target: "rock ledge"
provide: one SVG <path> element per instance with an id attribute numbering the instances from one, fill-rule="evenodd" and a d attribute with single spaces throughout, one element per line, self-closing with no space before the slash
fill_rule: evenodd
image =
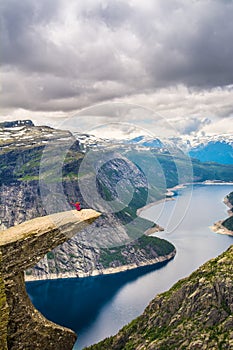
<path id="1" fill-rule="evenodd" d="M 28 221 L 0 232 L 0 341 L 0 350 L 39 350 L 43 349 L 50 350 L 71 350 L 76 339 L 76 335 L 73 331 L 57 325 L 49 321 L 45 318 L 35 309 L 28 296 L 25 288 L 24 277 L 24 270 L 35 265 L 43 256 L 57 246 L 66 241 L 79 231 L 89 225 L 101 215 L 95 211 L 90 209 L 79 211 L 68 211 L 37 218 Z"/>

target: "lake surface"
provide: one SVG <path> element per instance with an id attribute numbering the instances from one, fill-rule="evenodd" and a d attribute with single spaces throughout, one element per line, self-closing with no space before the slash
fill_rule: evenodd
<path id="1" fill-rule="evenodd" d="M 75 330 L 79 337 L 74 349 L 79 350 L 117 332 L 121 327 L 142 313 L 147 304 L 153 299 L 155 295 L 170 288 L 176 281 L 188 275 L 206 261 L 218 255 L 229 247 L 233 242 L 233 237 L 214 233 L 209 228 L 214 222 L 227 217 L 227 207 L 222 201 L 225 196 L 233 190 L 233 185 L 196 185 L 192 188 L 188 187 L 178 191 L 179 195 L 174 201 L 158 204 L 143 211 L 141 216 L 155 221 L 167 229 L 163 232 L 159 232 L 157 236 L 167 239 L 175 245 L 177 253 L 174 259 L 166 264 L 162 264 L 158 267 L 148 267 L 112 275 L 91 277 L 78 279 L 69 279 L 31 282 L 27 284 L 27 290 L 34 304 L 48 319 Z"/>

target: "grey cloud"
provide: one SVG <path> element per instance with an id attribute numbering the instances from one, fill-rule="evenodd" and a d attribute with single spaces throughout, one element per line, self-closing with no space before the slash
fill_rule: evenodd
<path id="1" fill-rule="evenodd" d="M 175 121 L 174 126 L 181 134 L 188 134 L 195 133 L 211 123 L 211 121 L 207 118 L 200 119 L 195 117 L 188 117 L 190 118 L 186 118 L 180 119 Z"/>
<path id="2" fill-rule="evenodd" d="M 85 18 L 90 20 L 92 22 L 93 20 L 103 22 L 109 26 L 109 27 L 114 29 L 114 30 L 123 25 L 129 21 L 133 12 L 133 8 L 130 4 L 130 2 L 126 2 L 121 0 L 115 1 L 116 0 L 100 1 L 94 3 L 89 0 L 79 6 L 78 14 Z"/>
<path id="3" fill-rule="evenodd" d="M 40 25 L 45 25 L 56 16 L 61 0 L 53 0 L 49 1 L 43 0 L 40 1 L 30 0 L 19 1 L 15 0 L 1 0 L 0 4 L 1 14 L 1 64 L 22 65 L 24 60 L 28 62 L 27 58 L 30 54 L 34 54 L 33 49 L 41 45 L 41 37 L 37 35 L 35 29 Z"/>
<path id="4" fill-rule="evenodd" d="M 209 1 L 179 2 L 180 6 L 171 12 L 167 8 L 167 16 L 164 16 L 163 29 L 157 29 L 156 35 L 150 35 L 150 45 L 146 45 L 148 50 L 144 59 L 148 72 L 152 77 L 154 85 L 158 87 L 180 83 L 195 87 L 204 87 L 223 86 L 232 83 L 233 79 L 232 73 L 233 69 L 233 49 L 231 43 L 233 39 L 233 23 L 231 20 L 231 15 L 233 8 L 233 2 L 228 3 L 221 1 Z M 155 16 L 155 28 L 156 26 L 156 18 Z M 160 18 L 159 25 L 161 25 Z"/>
<path id="5" fill-rule="evenodd" d="M 128 96 L 133 96 L 140 93 L 149 94 L 161 88 L 183 84 L 197 91 L 232 84 L 233 60 L 233 24 L 231 17 L 233 6 L 233 1 L 208 0 L 188 2 L 184 0 L 150 1 L 143 2 L 139 0 L 126 1 L 100 0 L 96 1 L 34 0 L 0 0 L 1 18 L 1 31 L 2 35 L 0 57 L 3 75 L 1 101 L 3 107 L 22 107 L 34 110 L 71 110 L 95 103 Z"/>

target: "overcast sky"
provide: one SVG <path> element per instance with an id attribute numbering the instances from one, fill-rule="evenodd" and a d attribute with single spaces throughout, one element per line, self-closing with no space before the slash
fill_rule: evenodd
<path id="1" fill-rule="evenodd" d="M 74 0 L 0 0 L 1 33 L 0 50 L 1 78 L 0 76 L 1 91 L 0 96 L 1 120 L 9 119 L 30 118 L 38 124 L 47 122 L 53 124 L 72 115 L 76 115 L 79 110 L 96 104 L 118 102 L 136 104 L 152 109 L 177 128 L 179 132 L 188 134 L 193 132 L 202 131 L 209 133 L 232 133 L 233 129 L 233 0 Z M 121 116 L 113 117 L 113 121 L 121 121 Z M 146 117 L 142 113 L 136 117 L 142 120 Z"/>

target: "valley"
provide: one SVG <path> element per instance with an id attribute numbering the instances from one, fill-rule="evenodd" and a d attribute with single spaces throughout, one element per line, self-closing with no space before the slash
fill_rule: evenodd
<path id="1" fill-rule="evenodd" d="M 124 325 L 140 314 L 155 294 L 165 290 L 180 278 L 190 273 L 202 263 L 226 249 L 230 244 L 230 237 L 226 236 L 210 234 L 209 228 L 219 217 L 219 209 L 216 203 L 221 200 L 215 187 L 225 191 L 224 196 L 228 193 L 223 181 L 231 183 L 233 166 L 229 164 L 222 164 L 191 159 L 182 151 L 165 147 L 156 141 L 154 147 L 148 149 L 148 145 L 136 147 L 129 144 L 114 145 L 108 141 L 100 146 L 86 135 L 79 140 L 67 131 L 35 126 L 29 120 L 25 123 L 18 122 L 8 125 L 1 125 L 0 179 L 1 202 L 0 217 L 2 230 L 33 218 L 71 209 L 70 202 L 79 199 L 83 208 L 93 207 L 102 214 L 92 225 L 49 253 L 33 268 L 27 269 L 25 276 L 28 281 L 27 288 L 35 306 L 47 317 L 78 332 L 79 339 L 75 349 L 80 349 L 115 333 Z M 81 325 L 76 321 L 80 311 L 79 306 L 73 302 L 73 315 L 56 312 L 56 295 L 44 291 L 55 286 L 69 296 L 69 300 L 75 300 L 77 292 L 88 296 L 88 300 L 77 299 L 85 306 L 98 290 L 98 284 L 108 285 L 114 281 L 114 288 L 99 301 L 96 293 L 98 309 L 95 310 L 94 323 L 91 323 L 86 308 L 87 322 Z M 117 303 L 118 289 L 123 293 L 129 282 L 133 290 L 122 301 L 123 308 L 127 310 L 126 303 L 132 298 L 127 315 L 117 317 L 110 322 L 111 316 L 117 309 L 122 310 Z M 196 200 L 193 210 L 197 216 L 197 206 L 201 211 L 197 219 L 189 219 L 187 231 L 182 231 L 182 221 L 190 212 L 187 204 L 190 200 Z M 176 186 L 174 201 L 163 202 L 167 194 L 167 189 Z M 190 264 L 190 238 L 197 254 L 193 258 L 193 264 Z M 99 331 L 99 325 L 103 316 L 107 321 L 106 332 Z M 135 298 L 135 283 L 140 286 L 137 295 L 144 291 L 137 305 Z M 178 189 L 184 183 L 198 183 L 192 192 L 190 185 L 187 189 Z M 112 294 L 113 298 L 103 315 L 101 310 Z M 151 285 L 152 274 L 160 279 L 159 288 L 157 284 Z M 57 296 L 57 304 L 67 306 L 66 301 Z M 204 195 L 195 199 L 199 187 Z M 143 235 L 156 230 L 156 237 Z M 204 182 L 213 182 L 212 186 L 199 185 Z M 179 237 L 173 234 L 179 225 Z M 85 284 L 75 277 L 85 277 Z M 42 306 L 39 298 L 43 293 L 44 297 Z M 92 320 L 95 306 L 89 314 Z M 163 276 L 171 276 L 163 283 Z M 171 213 L 179 215 L 172 219 Z M 186 206 L 185 213 L 182 218 L 182 212 Z M 206 220 L 208 216 L 209 223 L 206 227 Z M 174 274 L 175 264 L 178 273 Z M 50 311 L 51 297 L 53 307 Z M 160 231 L 161 225 L 166 231 Z M 192 239 L 189 233 L 192 228 Z M 210 240 L 213 245 L 210 250 Z M 70 294 L 73 289 L 74 295 Z M 205 222 L 204 226 L 199 225 Z"/>

